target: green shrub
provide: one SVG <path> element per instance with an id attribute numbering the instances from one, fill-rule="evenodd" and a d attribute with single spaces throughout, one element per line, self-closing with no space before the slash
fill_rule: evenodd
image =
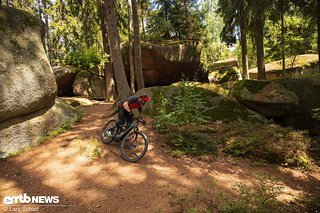
<path id="1" fill-rule="evenodd" d="M 88 69 L 92 67 L 96 66 L 100 64 L 104 58 L 97 49 L 93 48 L 92 49 L 88 49 L 81 51 L 79 51 L 69 52 L 66 56 L 64 60 L 64 63 L 68 65 L 78 66 L 82 68 L 83 69 Z"/>
<path id="2" fill-rule="evenodd" d="M 181 92 L 170 100 L 166 98 L 164 94 L 161 93 L 158 99 L 158 109 L 155 126 L 158 131 L 162 133 L 168 133 L 170 137 L 169 145 L 172 149 L 172 153 L 176 156 L 187 154 L 198 155 L 209 153 L 214 153 L 216 149 L 208 137 L 202 134 L 192 133 L 191 128 L 202 125 L 208 122 L 208 118 L 204 114 L 207 109 L 204 101 L 199 90 L 196 90 L 192 82 L 184 81 L 178 86 L 181 88 Z"/>
<path id="3" fill-rule="evenodd" d="M 157 122 L 164 125 L 168 125 L 172 127 L 184 127 L 189 126 L 200 125 L 208 122 L 208 117 L 203 114 L 208 110 L 205 105 L 205 102 L 202 97 L 202 93 L 194 87 L 193 82 L 183 81 L 180 87 L 182 91 L 178 95 L 173 97 L 172 100 L 167 99 L 163 94 L 160 94 L 159 101 L 160 102 L 159 113 L 156 117 Z"/>
<path id="4" fill-rule="evenodd" d="M 265 160 L 272 163 L 279 163 L 292 166 L 304 166 L 306 167 L 311 164 L 311 160 L 307 154 L 307 150 L 310 144 L 310 139 L 305 131 L 292 130 L 291 128 L 285 128 L 272 124 L 234 122 L 227 125 L 228 132 L 225 136 L 224 145 L 224 152 L 237 156 L 257 159 L 258 160 Z"/>
<path id="5" fill-rule="evenodd" d="M 179 156 L 187 154 L 192 155 L 194 155 L 215 154 L 217 150 L 217 146 L 212 139 L 205 134 L 201 133 L 188 131 L 187 132 L 181 131 L 179 131 L 175 133 L 172 133 L 171 138 L 172 139 L 168 142 L 171 149 L 171 153 L 175 156 L 179 157 Z"/>

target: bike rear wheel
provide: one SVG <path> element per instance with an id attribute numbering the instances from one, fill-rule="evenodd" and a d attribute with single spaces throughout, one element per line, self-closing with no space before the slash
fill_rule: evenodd
<path id="1" fill-rule="evenodd" d="M 133 131 L 126 136 L 121 143 L 121 157 L 126 161 L 131 162 L 133 163 L 138 161 L 146 154 L 148 146 L 148 141 L 147 137 L 144 133 L 140 132 Z"/>
<path id="2" fill-rule="evenodd" d="M 116 135 L 118 130 L 116 126 L 116 120 L 114 119 L 112 119 L 108 121 L 103 128 L 100 133 L 100 138 L 102 142 L 106 144 L 110 144 L 113 140 L 114 136 Z"/>

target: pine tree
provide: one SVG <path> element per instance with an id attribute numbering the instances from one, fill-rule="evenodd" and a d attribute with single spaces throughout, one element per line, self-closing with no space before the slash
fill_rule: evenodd
<path id="1" fill-rule="evenodd" d="M 106 7 L 106 15 L 107 19 L 108 27 L 109 42 L 111 50 L 111 54 L 114 70 L 115 76 L 116 88 L 118 95 L 118 99 L 122 99 L 126 97 L 130 94 L 130 90 L 125 73 L 123 63 L 122 57 L 120 49 L 119 33 L 117 27 L 117 18 L 115 14 L 115 9 L 114 5 L 113 0 L 107 0 L 105 1 Z"/>

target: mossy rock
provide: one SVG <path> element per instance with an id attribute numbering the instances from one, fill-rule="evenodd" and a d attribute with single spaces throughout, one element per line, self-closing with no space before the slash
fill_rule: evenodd
<path id="1" fill-rule="evenodd" d="M 18 31 L 22 30 L 26 27 L 27 27 L 36 28 L 34 27 L 43 28 L 44 26 L 44 22 L 43 24 L 42 20 L 28 12 L 14 8 L 10 7 L 2 6 L 2 8 L 0 8 L 0 31 L 5 31 L 6 29 L 12 31 Z M 21 27 L 16 27 L 18 26 L 23 26 Z"/>
<path id="2" fill-rule="evenodd" d="M 269 81 L 265 81 L 247 80 L 241 80 L 243 81 L 238 81 L 234 86 L 232 93 L 233 96 L 237 98 L 237 97 L 241 96 L 241 93 L 240 93 L 243 88 L 248 88 L 246 89 L 252 93 L 256 93 L 262 89 L 265 86 L 271 82 Z"/>
<path id="3" fill-rule="evenodd" d="M 320 135 L 320 121 L 313 117 L 313 109 L 320 109 L 320 79 L 278 79 L 273 81 L 280 84 L 288 90 L 292 91 L 297 95 L 299 99 L 299 103 L 297 107 L 288 114 L 281 117 L 276 120 L 284 125 L 289 125 L 299 129 L 304 129 L 308 130 L 311 135 Z"/>
<path id="4" fill-rule="evenodd" d="M 318 55 L 316 54 L 302 54 L 304 55 L 299 55 L 288 58 L 287 57 L 285 61 L 286 67 L 285 71 L 286 75 L 286 78 L 296 78 L 315 77 L 319 77 L 317 63 L 318 65 Z M 282 60 L 277 60 L 279 61 L 274 61 L 270 63 L 265 64 L 265 68 L 266 74 L 268 80 L 276 79 L 280 79 L 283 78 L 282 67 Z M 258 73 L 257 68 L 253 68 L 248 71 L 250 76 L 250 79 L 257 79 L 258 75 Z"/>
<path id="5" fill-rule="evenodd" d="M 230 81 L 236 81 L 239 79 L 239 75 L 237 67 L 222 67 L 218 68 L 218 67 L 209 72 L 209 73 L 208 77 L 210 82 L 219 83 L 224 83 Z"/>
<path id="6" fill-rule="evenodd" d="M 83 70 L 77 74 L 75 79 L 73 83 L 73 93 L 78 96 L 90 97 L 89 96 L 90 80 L 91 76 L 90 72 Z"/>
<path id="7" fill-rule="evenodd" d="M 210 82 L 213 83 L 223 83 L 231 81 L 237 81 L 239 78 L 239 74 L 240 68 L 239 70 L 237 59 L 235 58 L 231 58 L 219 61 L 218 61 L 214 63 L 208 68 L 209 72 L 209 76 L 208 77 Z"/>
<path id="8" fill-rule="evenodd" d="M 89 71 L 85 70 L 82 70 L 78 72 L 77 77 L 78 78 L 85 78 L 90 79 L 91 77 L 91 73 Z"/>
<path id="9" fill-rule="evenodd" d="M 201 95 L 201 99 L 204 101 L 206 110 L 203 111 L 203 115 L 208 117 L 210 121 L 227 121 L 244 120 L 248 120 L 257 121 L 256 115 L 235 100 L 229 99 L 211 90 L 206 89 L 199 87 L 192 87 L 195 89 L 196 93 Z M 174 106 L 176 104 L 174 98 L 180 94 L 182 90 L 182 86 L 165 86 L 161 87 L 151 87 L 140 90 L 135 94 L 139 95 L 144 92 L 148 94 L 152 97 L 152 101 L 146 105 L 144 109 L 144 113 L 153 117 L 157 116 L 159 113 L 161 104 L 162 96 L 166 98 L 170 103 L 166 105 L 166 109 L 171 110 Z"/>
<path id="10" fill-rule="evenodd" d="M 284 87 L 274 82 L 266 81 L 262 81 L 244 80 L 235 84 L 233 89 L 232 94 L 239 102 L 243 104 L 249 108 L 266 116 L 282 116 L 290 113 L 294 109 L 298 106 L 299 100 L 297 96 L 294 92 L 288 90 Z"/>
<path id="11" fill-rule="evenodd" d="M 316 108 L 320 108 L 320 79 L 279 79 L 272 81 L 281 85 L 288 90 L 289 90 L 295 93 L 299 98 L 299 106 L 291 113 L 302 113 L 311 112 L 313 108 L 314 109 Z"/>

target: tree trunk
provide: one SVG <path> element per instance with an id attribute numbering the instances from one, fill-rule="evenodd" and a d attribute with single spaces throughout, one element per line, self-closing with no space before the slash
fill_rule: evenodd
<path id="1" fill-rule="evenodd" d="M 112 65 L 110 54 L 110 46 L 108 40 L 107 34 L 106 17 L 105 8 L 105 4 L 104 0 L 98 0 L 99 6 L 100 23 L 102 35 L 102 39 L 104 52 L 107 56 L 107 60 L 104 64 L 104 71 L 106 87 L 105 90 L 105 100 L 106 102 L 114 100 L 116 95 L 115 89 L 113 68 Z"/>
<path id="2" fill-rule="evenodd" d="M 285 37 L 284 32 L 285 34 L 284 29 L 284 18 L 283 7 L 282 5 L 281 12 L 281 35 L 282 43 L 281 41 L 282 49 L 282 73 L 284 79 L 286 77 L 285 64 Z"/>
<path id="3" fill-rule="evenodd" d="M 111 55 L 114 68 L 115 79 L 118 96 L 117 99 L 122 99 L 126 97 L 130 94 L 130 90 L 125 73 L 123 63 L 122 57 L 120 49 L 119 33 L 117 27 L 117 19 L 115 14 L 115 10 L 113 0 L 107 0 L 105 1 L 106 7 L 106 13 L 108 32 L 109 42 L 111 50 Z"/>
<path id="4" fill-rule="evenodd" d="M 241 45 L 242 63 L 242 79 L 249 79 L 248 66 L 248 51 L 246 34 L 247 30 L 246 23 L 246 17 L 247 15 L 245 9 L 243 0 L 240 0 L 240 25 L 241 41 L 240 39 Z"/>
<path id="5" fill-rule="evenodd" d="M 319 14 L 320 8 L 320 0 L 317 0 L 317 21 L 318 35 L 318 39 L 317 43 L 318 47 L 318 63 L 319 73 L 320 71 L 320 12 Z"/>
<path id="6" fill-rule="evenodd" d="M 185 33 L 186 39 L 189 39 L 189 29 L 190 31 L 189 27 L 190 28 L 188 16 L 188 9 L 187 0 L 182 1 L 184 2 L 184 8 L 185 24 Z"/>
<path id="7" fill-rule="evenodd" d="M 47 3 L 46 0 L 42 0 L 42 2 L 44 9 L 45 28 L 46 36 L 47 53 L 48 55 L 50 64 L 52 64 L 52 52 L 50 40 L 50 36 L 49 25 L 48 16 L 46 12 L 47 7 Z"/>
<path id="8" fill-rule="evenodd" d="M 142 8 L 141 13 L 141 21 L 142 35 L 145 35 L 146 34 L 145 30 L 144 19 L 144 12 Z"/>
<path id="9" fill-rule="evenodd" d="M 142 70 L 141 53 L 140 36 L 140 32 L 139 21 L 137 4 L 136 0 L 131 0 L 132 4 L 133 17 L 134 33 L 134 48 L 135 70 L 137 85 L 137 89 L 139 90 L 145 87 L 144 82 L 143 74 Z"/>
<path id="10" fill-rule="evenodd" d="M 258 80 L 266 80 L 265 66 L 264 61 L 264 50 L 263 31 L 263 19 L 260 14 L 257 18 L 256 16 L 255 25 L 255 40 L 257 48 L 257 53 L 256 51 L 257 57 L 257 62 L 258 76 Z"/>
<path id="11" fill-rule="evenodd" d="M 130 75 L 130 85 L 131 93 L 134 94 L 135 92 L 135 73 L 134 68 L 133 55 L 132 42 L 133 44 L 132 35 L 132 30 L 133 32 L 132 25 L 132 16 L 131 11 L 132 9 L 131 0 L 128 0 L 128 33 L 129 37 L 128 46 L 128 57 L 129 61 Z"/>

